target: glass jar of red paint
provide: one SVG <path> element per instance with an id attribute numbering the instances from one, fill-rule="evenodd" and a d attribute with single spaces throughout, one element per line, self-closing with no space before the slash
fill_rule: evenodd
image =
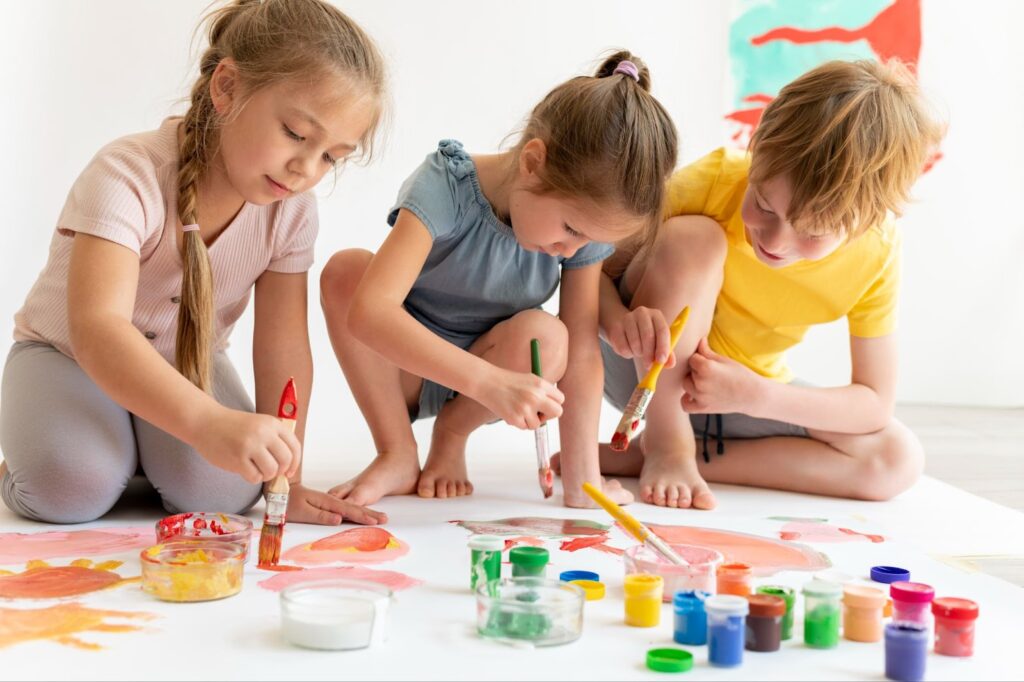
<path id="1" fill-rule="evenodd" d="M 971 600 L 949 597 L 944 597 L 933 600 L 931 610 L 935 618 L 935 638 L 934 649 L 937 654 L 960 657 L 968 657 L 973 654 L 975 626 L 979 612 L 978 605 Z"/>
<path id="2" fill-rule="evenodd" d="M 752 567 L 746 563 L 734 562 L 719 565 L 716 572 L 716 593 L 721 594 L 734 595 L 744 597 L 752 593 Z"/>
<path id="3" fill-rule="evenodd" d="M 782 640 L 782 622 L 786 612 L 786 601 L 781 597 L 768 594 L 754 594 L 747 596 L 748 604 L 748 611 L 745 630 L 745 648 L 750 651 L 765 652 L 778 651 Z"/>
<path id="4" fill-rule="evenodd" d="M 926 625 L 930 623 L 929 609 L 934 596 L 934 589 L 929 585 L 922 583 L 903 581 L 897 581 L 890 584 L 890 595 L 893 601 L 893 622 L 912 622 Z"/>

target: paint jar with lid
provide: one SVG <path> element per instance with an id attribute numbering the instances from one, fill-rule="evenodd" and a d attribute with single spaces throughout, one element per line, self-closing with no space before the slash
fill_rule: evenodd
<path id="1" fill-rule="evenodd" d="M 934 589 L 925 583 L 902 581 L 890 583 L 890 595 L 893 601 L 893 622 L 914 622 L 930 626 L 930 605 L 934 597 Z"/>
<path id="2" fill-rule="evenodd" d="M 512 567 L 512 577 L 545 577 L 549 556 L 548 550 L 540 547 L 524 546 L 511 549 L 509 556 Z"/>
<path id="3" fill-rule="evenodd" d="M 747 595 L 748 605 L 748 612 L 745 628 L 745 646 L 747 650 L 762 652 L 770 652 L 779 650 L 781 643 L 782 622 L 786 612 L 785 600 L 781 597 L 765 594 Z"/>
<path id="4" fill-rule="evenodd" d="M 348 650 L 365 648 L 381 644 L 386 640 L 388 611 L 393 597 L 392 590 L 376 582 L 344 579 L 319 579 L 292 584 L 280 592 L 280 603 L 282 634 L 288 642 L 303 648 L 325 650 Z"/>
<path id="5" fill-rule="evenodd" d="M 470 557 L 471 561 L 470 572 L 471 589 L 475 589 L 479 580 L 487 581 L 501 579 L 501 558 L 504 547 L 504 539 L 500 537 L 491 535 L 475 535 L 470 537 L 468 545 L 471 552 Z"/>
<path id="6" fill-rule="evenodd" d="M 934 599 L 931 606 L 932 613 L 935 619 L 935 638 L 934 649 L 937 654 L 960 657 L 968 657 L 973 655 L 975 627 L 979 612 L 978 605 L 971 600 L 949 597 Z"/>
<path id="7" fill-rule="evenodd" d="M 721 564 L 724 558 L 720 552 L 711 548 L 680 544 L 669 545 L 688 564 L 682 565 L 673 564 L 658 555 L 645 545 L 635 545 L 625 550 L 623 557 L 626 574 L 645 573 L 659 575 L 663 578 L 665 586 L 663 596 L 664 602 L 671 602 L 675 593 L 679 591 L 702 591 L 711 593 L 715 591 L 717 566 Z"/>
<path id="8" fill-rule="evenodd" d="M 843 632 L 845 638 L 852 641 L 867 642 L 876 642 L 881 640 L 883 635 L 883 612 L 886 601 L 886 595 L 882 590 L 872 587 L 852 584 L 844 587 L 843 596 Z"/>
<path id="9" fill-rule="evenodd" d="M 716 582 L 716 594 L 726 594 L 744 597 L 752 593 L 752 583 L 753 575 L 751 566 L 744 563 L 735 562 L 722 564 L 717 567 Z"/>
<path id="10" fill-rule="evenodd" d="M 924 679 L 929 634 L 927 625 L 914 622 L 900 622 L 896 621 L 888 624 L 885 628 L 885 674 L 888 679 L 900 682 L 919 682 Z"/>
<path id="11" fill-rule="evenodd" d="M 840 601 L 843 590 L 839 584 L 817 580 L 811 580 L 802 589 L 805 605 L 804 620 L 804 642 L 811 648 L 832 648 L 838 645 L 840 625 Z"/>
<path id="12" fill-rule="evenodd" d="M 707 598 L 704 605 L 707 614 L 708 630 L 708 661 L 713 667 L 735 667 L 742 664 L 745 641 L 745 621 L 749 607 L 747 599 L 733 595 L 714 595 Z"/>
<path id="13" fill-rule="evenodd" d="M 756 588 L 756 593 L 761 594 L 766 594 L 780 597 L 784 600 L 786 607 L 786 612 L 783 618 L 781 636 L 782 640 L 787 640 L 792 638 L 792 632 L 794 616 L 795 592 L 792 588 L 779 585 L 763 585 Z"/>
<path id="14" fill-rule="evenodd" d="M 664 581 L 661 576 L 649 574 L 632 574 L 625 577 L 623 586 L 625 598 L 624 604 L 625 616 L 625 624 L 636 627 L 653 627 L 659 625 L 664 585 Z"/>
<path id="15" fill-rule="evenodd" d="M 707 598 L 711 596 L 709 592 L 694 590 L 682 590 L 676 592 L 673 599 L 674 619 L 674 641 L 681 644 L 696 645 L 704 645 L 707 641 L 707 618 L 704 603 Z"/>

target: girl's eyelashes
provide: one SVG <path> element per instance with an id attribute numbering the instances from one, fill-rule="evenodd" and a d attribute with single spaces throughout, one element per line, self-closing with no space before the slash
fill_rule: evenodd
<path id="1" fill-rule="evenodd" d="M 575 230 L 566 223 L 563 223 L 564 229 L 570 236 L 574 237 L 578 237 L 583 236 L 579 232 Z"/>
<path id="2" fill-rule="evenodd" d="M 332 167 L 336 165 L 337 161 L 334 157 L 329 154 L 330 153 L 325 152 L 322 157 L 325 163 Z"/>
<path id="3" fill-rule="evenodd" d="M 289 128 L 287 124 L 282 124 L 282 127 L 286 135 L 291 139 L 296 141 L 301 142 L 305 141 L 305 138 L 299 135 Z"/>

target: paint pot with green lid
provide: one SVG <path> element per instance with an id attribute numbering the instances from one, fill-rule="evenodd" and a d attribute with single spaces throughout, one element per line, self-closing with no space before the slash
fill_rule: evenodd
<path id="1" fill-rule="evenodd" d="M 512 577 L 545 577 L 549 556 L 548 550 L 540 547 L 524 546 L 511 549 L 509 556 L 512 567 Z"/>
<path id="2" fill-rule="evenodd" d="M 467 543 L 471 551 L 471 589 L 475 589 L 478 581 L 483 580 L 488 582 L 501 579 L 501 557 L 504 546 L 504 539 L 500 537 L 491 535 L 473 535 Z"/>

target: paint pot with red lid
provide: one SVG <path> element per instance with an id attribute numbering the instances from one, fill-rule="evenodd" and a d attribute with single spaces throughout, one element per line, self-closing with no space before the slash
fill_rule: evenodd
<path id="1" fill-rule="evenodd" d="M 973 655 L 975 627 L 979 612 L 978 605 L 970 600 L 951 597 L 941 597 L 932 601 L 931 610 L 935 618 L 935 652 L 942 655 L 960 657 L 968 657 Z"/>
<path id="2" fill-rule="evenodd" d="M 903 581 L 897 581 L 890 584 L 890 595 L 893 601 L 893 622 L 913 622 L 930 625 L 929 607 L 934 597 L 934 589 L 929 585 L 923 583 Z"/>
<path id="3" fill-rule="evenodd" d="M 747 596 L 749 608 L 746 620 L 745 637 L 745 648 L 750 651 L 765 652 L 778 651 L 782 640 L 782 622 L 786 612 L 786 602 L 782 597 L 768 594 L 754 594 Z"/>

